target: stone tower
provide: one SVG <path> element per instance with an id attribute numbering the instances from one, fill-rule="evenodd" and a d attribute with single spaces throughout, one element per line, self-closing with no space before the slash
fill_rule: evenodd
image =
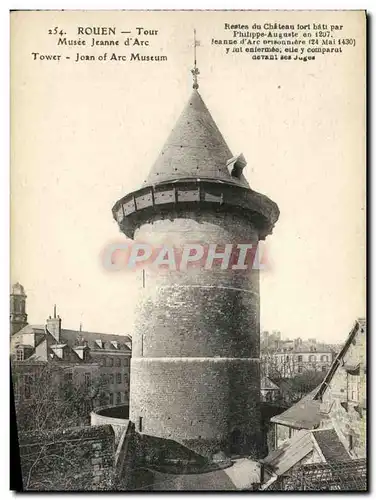
<path id="1" fill-rule="evenodd" d="M 10 295 L 10 331 L 11 335 L 15 334 L 28 324 L 27 322 L 26 305 L 26 295 L 23 286 L 17 282 L 16 284 L 12 286 L 12 292 Z"/>
<path id="2" fill-rule="evenodd" d="M 224 269 L 217 266 L 210 270 L 194 268 L 187 271 L 145 270 L 144 284 L 138 304 L 138 320 L 135 327 L 131 369 L 130 418 L 141 433 L 178 442 L 201 456 L 210 457 L 217 453 L 258 455 L 260 446 L 260 420 L 259 411 L 260 389 L 259 354 L 259 271 Z M 196 78 L 192 94 L 142 187 L 118 200 L 113 208 L 113 215 L 123 233 L 133 240 L 159 247 L 164 244 L 180 246 L 185 243 L 198 242 L 221 245 L 226 244 L 257 243 L 271 233 L 279 214 L 278 206 L 267 197 L 252 190 L 242 172 L 246 164 L 243 155 L 234 157 L 199 93 Z"/>

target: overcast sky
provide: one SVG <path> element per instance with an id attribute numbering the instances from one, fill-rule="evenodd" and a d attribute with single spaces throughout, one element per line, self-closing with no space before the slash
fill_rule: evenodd
<path id="1" fill-rule="evenodd" d="M 224 23 L 276 21 L 297 22 L 292 13 L 266 14 L 261 12 L 217 13 L 64 13 L 18 13 L 12 19 L 12 282 L 22 282 L 28 295 L 27 308 L 30 323 L 42 324 L 56 303 L 65 328 L 78 328 L 81 321 L 85 330 L 113 333 L 132 333 L 136 275 L 123 272 L 111 273 L 102 268 L 101 255 L 108 244 L 124 240 L 111 214 L 112 204 L 129 191 L 140 187 L 191 93 L 192 30 L 196 28 L 201 45 L 197 50 L 200 70 L 200 93 L 233 153 L 243 153 L 248 163 L 244 172 L 252 188 L 272 198 L 279 206 L 281 215 L 273 233 L 267 240 L 268 253 L 273 265 L 270 271 L 261 274 L 261 329 L 280 330 L 285 337 L 313 337 L 330 342 L 344 341 L 356 317 L 365 315 L 365 223 L 364 46 L 361 14 L 326 13 L 345 26 L 347 34 L 356 38 L 357 46 L 340 55 L 323 57 L 314 62 L 297 63 L 254 61 L 246 54 L 224 54 L 223 49 L 210 43 L 213 38 L 225 38 Z M 73 38 L 81 25 L 117 26 L 118 31 L 143 26 L 160 31 L 145 53 L 168 56 L 168 61 L 160 63 L 74 62 L 77 52 L 85 52 L 82 47 L 56 48 L 56 40 L 46 34 L 51 26 L 60 26 Z M 32 61 L 31 50 L 43 53 L 63 53 L 72 59 L 55 62 Z M 309 14 L 302 13 L 299 22 L 310 22 Z M 94 48 L 97 55 L 113 49 Z M 314 19 L 319 22 L 325 14 L 317 12 Z M 130 53 L 121 48 L 115 48 L 118 53 Z"/>

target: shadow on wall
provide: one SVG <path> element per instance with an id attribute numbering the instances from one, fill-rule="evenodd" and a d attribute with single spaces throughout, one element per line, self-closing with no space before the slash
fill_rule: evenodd
<path id="1" fill-rule="evenodd" d="M 120 405 L 118 406 L 106 407 L 101 409 L 95 410 L 95 413 L 104 417 L 108 417 L 112 418 L 128 420 L 129 418 L 129 405 Z"/>
<path id="2" fill-rule="evenodd" d="M 225 468 L 231 465 L 231 461 L 224 456 L 217 461 L 199 454 L 187 447 L 173 440 L 146 435 L 139 435 L 140 444 L 144 461 L 144 465 L 153 469 L 174 474 L 190 474 L 206 472 Z"/>

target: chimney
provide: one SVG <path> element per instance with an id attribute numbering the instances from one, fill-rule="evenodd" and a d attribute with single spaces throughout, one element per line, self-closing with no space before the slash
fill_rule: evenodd
<path id="1" fill-rule="evenodd" d="M 58 344 L 60 342 L 61 326 L 61 318 L 57 315 L 56 314 L 56 303 L 54 306 L 54 314 L 53 318 L 49 317 L 46 321 L 46 327 L 48 331 L 55 339 Z"/>

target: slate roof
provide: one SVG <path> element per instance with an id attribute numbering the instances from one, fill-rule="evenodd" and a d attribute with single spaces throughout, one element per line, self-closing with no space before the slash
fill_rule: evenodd
<path id="1" fill-rule="evenodd" d="M 282 413 L 271 418 L 271 422 L 298 429 L 313 429 L 319 425 L 321 419 L 320 410 L 321 402 L 314 399 L 315 396 L 319 388 L 316 388 L 295 404 Z"/>
<path id="2" fill-rule="evenodd" d="M 266 458 L 261 461 L 269 472 L 277 476 L 285 475 L 290 469 L 296 465 L 311 452 L 315 450 L 323 457 L 322 462 L 341 462 L 350 458 L 346 450 L 334 429 L 322 429 L 313 431 L 301 430 L 294 436 L 280 447 L 269 454 Z"/>
<path id="3" fill-rule="evenodd" d="M 231 176 L 226 164 L 234 156 L 231 152 L 223 137 L 198 91 L 194 89 L 185 107 L 144 183 L 145 186 L 158 184 L 163 182 L 186 179 L 206 179 L 249 187 L 248 183 L 243 174 L 238 178 Z"/>
<path id="4" fill-rule="evenodd" d="M 132 348 L 132 338 L 128 335 L 123 335 L 99 333 L 67 329 L 61 329 L 60 338 L 59 344 L 44 325 L 27 325 L 15 335 L 30 334 L 35 334 L 35 349 L 44 342 L 47 342 L 46 349 L 46 354 L 52 359 L 58 359 L 53 349 L 64 344 L 68 346 L 71 350 L 71 357 L 81 359 L 75 351 L 86 346 L 93 351 L 103 351 L 126 352 L 131 354 Z M 40 359 L 40 355 L 35 352 L 27 359 L 31 360 L 36 359 Z M 102 340 L 101 348 L 96 341 Z"/>
<path id="5" fill-rule="evenodd" d="M 314 437 L 319 446 L 321 451 L 325 458 L 329 462 L 340 462 L 349 457 L 349 456 L 345 448 L 334 429 L 320 429 L 313 432 Z"/>
<path id="6" fill-rule="evenodd" d="M 104 346 L 102 350 L 122 350 L 131 351 L 131 344 L 132 340 L 130 336 L 126 335 L 109 334 L 90 332 L 75 330 L 65 329 L 61 329 L 61 339 L 71 347 L 75 347 L 83 342 L 87 342 L 88 347 L 91 349 L 100 349 L 96 342 L 97 340 L 101 340 Z M 118 343 L 119 349 L 115 348 L 111 341 L 115 341 Z"/>

